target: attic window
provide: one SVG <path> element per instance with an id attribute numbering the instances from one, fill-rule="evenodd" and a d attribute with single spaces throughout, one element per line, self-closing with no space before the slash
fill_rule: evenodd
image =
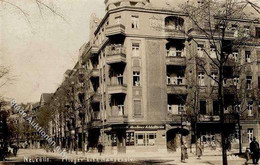
<path id="1" fill-rule="evenodd" d="M 130 2 L 131 7 L 132 6 L 136 6 L 137 2 Z"/>
<path id="2" fill-rule="evenodd" d="M 114 4 L 116 7 L 119 7 L 121 3 L 122 2 L 119 2 Z"/>

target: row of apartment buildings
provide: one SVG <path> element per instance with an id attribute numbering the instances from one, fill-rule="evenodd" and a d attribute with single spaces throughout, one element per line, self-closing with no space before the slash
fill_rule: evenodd
<path id="1" fill-rule="evenodd" d="M 219 135 L 223 128 L 219 125 L 220 121 L 217 97 L 217 83 L 213 80 L 218 77 L 218 72 L 211 59 L 217 59 L 216 46 L 211 45 L 208 39 L 195 28 L 185 13 L 171 7 L 176 6 L 175 2 L 171 2 L 152 0 L 105 0 L 106 14 L 101 20 L 92 14 L 90 25 L 90 32 L 89 41 L 80 48 L 78 61 L 73 69 L 66 71 L 64 80 L 61 86 L 57 89 L 48 105 L 57 111 L 50 125 L 50 134 L 63 146 L 73 148 L 92 147 L 96 147 L 99 142 L 105 146 L 105 152 L 124 153 L 151 151 L 173 151 L 180 145 L 181 133 L 188 144 L 194 143 L 195 135 L 206 146 L 219 145 L 220 141 Z M 260 139 L 259 125 L 260 53 L 260 25 L 259 20 L 246 19 L 232 20 L 226 32 L 225 43 L 228 45 L 240 35 L 254 37 L 254 44 L 248 44 L 236 50 L 229 46 L 225 48 L 225 53 L 230 54 L 228 59 L 224 66 L 224 100 L 226 127 L 234 131 L 228 136 L 234 147 L 238 147 L 239 136 L 238 134 L 240 125 L 243 146 L 247 147 L 251 138 L 255 136 Z M 196 122 L 197 126 L 196 135 L 194 131 L 194 113 L 197 117 Z"/>

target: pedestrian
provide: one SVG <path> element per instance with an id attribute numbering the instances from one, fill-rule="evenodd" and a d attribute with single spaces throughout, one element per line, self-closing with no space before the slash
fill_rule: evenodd
<path id="1" fill-rule="evenodd" d="M 181 162 L 185 163 L 185 159 L 188 159 L 188 153 L 187 148 L 184 143 L 183 145 L 182 143 L 181 150 Z"/>
<path id="2" fill-rule="evenodd" d="M 99 154 L 100 152 L 100 157 L 103 150 L 103 146 L 100 142 L 97 147 L 98 149 Z"/>
<path id="3" fill-rule="evenodd" d="M 13 152 L 14 156 L 17 156 L 18 148 L 18 147 L 15 143 L 13 146 Z"/>
<path id="4" fill-rule="evenodd" d="M 202 159 L 200 158 L 202 155 L 202 151 L 203 151 L 202 147 L 198 141 L 197 144 L 197 154 L 198 158 L 196 159 Z"/>
<path id="5" fill-rule="evenodd" d="M 248 148 L 247 147 L 245 153 L 245 157 L 246 161 L 245 164 L 248 164 L 248 162 L 250 158 L 250 149 Z"/>
<path id="6" fill-rule="evenodd" d="M 253 164 L 258 164 L 259 156 L 259 143 L 257 142 L 255 137 L 253 137 L 253 139 L 251 143 L 250 144 L 250 150 L 252 153 L 252 158 Z"/>

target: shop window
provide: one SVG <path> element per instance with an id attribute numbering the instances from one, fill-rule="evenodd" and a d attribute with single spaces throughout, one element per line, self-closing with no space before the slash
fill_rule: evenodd
<path id="1" fill-rule="evenodd" d="M 132 16 L 131 19 L 131 25 L 133 29 L 139 29 L 139 16 Z"/>
<path id="2" fill-rule="evenodd" d="M 136 133 L 136 145 L 139 146 L 145 146 L 145 133 Z"/>
<path id="3" fill-rule="evenodd" d="M 117 146 L 117 138 L 116 134 L 112 134 L 111 137 L 112 146 Z"/>
<path id="4" fill-rule="evenodd" d="M 136 131 L 135 135 L 136 141 L 136 146 L 154 146 L 156 143 L 155 144 L 156 140 L 156 133 L 154 132 L 145 133 L 145 132 L 143 133 L 139 132 L 138 134 Z"/>
<path id="5" fill-rule="evenodd" d="M 204 100 L 202 101 L 201 99 L 200 104 L 200 114 L 205 115 L 206 113 L 206 101 Z"/>
<path id="6" fill-rule="evenodd" d="M 126 132 L 126 146 L 134 146 L 134 132 Z"/>
<path id="7" fill-rule="evenodd" d="M 156 137 L 156 133 L 147 133 L 147 145 L 152 146 L 156 145 L 155 144 Z"/>
<path id="8" fill-rule="evenodd" d="M 135 71 L 137 72 L 133 72 L 133 86 L 140 86 L 140 72 L 138 71 L 139 72 Z"/>
<path id="9" fill-rule="evenodd" d="M 248 141 L 250 144 L 252 140 L 254 135 L 253 132 L 254 134 L 253 128 L 248 128 L 247 133 L 248 137 Z"/>

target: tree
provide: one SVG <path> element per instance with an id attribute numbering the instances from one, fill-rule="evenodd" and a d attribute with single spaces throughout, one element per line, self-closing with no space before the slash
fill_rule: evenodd
<path id="1" fill-rule="evenodd" d="M 204 38 L 210 45 L 211 50 L 213 50 L 213 54 L 207 49 L 209 48 L 201 47 L 201 49 L 205 57 L 210 61 L 210 65 L 216 68 L 219 76 L 214 78 L 206 66 L 207 62 L 202 59 L 201 57 L 197 56 L 196 63 L 203 71 L 208 77 L 217 83 L 217 89 L 219 108 L 221 125 L 224 126 L 225 122 L 224 107 L 225 105 L 223 81 L 224 83 L 224 67 L 228 62 L 233 51 L 238 50 L 247 46 L 249 42 L 253 48 L 257 42 L 254 37 L 254 36 L 249 33 L 250 26 L 253 26 L 255 20 L 250 19 L 250 17 L 245 13 L 245 9 L 249 3 L 249 1 L 227 0 L 219 2 L 215 0 L 204 0 L 199 4 L 186 3 L 182 8 L 188 17 L 190 27 L 188 31 L 183 31 L 188 38 L 189 42 L 193 42 L 197 45 L 199 45 L 198 41 L 196 37 L 199 36 Z M 227 159 L 226 147 L 227 141 L 227 136 L 228 132 L 222 131 L 221 133 L 222 155 L 224 165 L 228 164 Z M 246 22 L 250 25 L 249 27 L 236 29 L 235 28 L 238 28 L 239 20 L 241 19 L 246 19 L 250 21 Z M 228 29 L 232 26 L 235 30 L 235 32 L 233 32 Z"/>

